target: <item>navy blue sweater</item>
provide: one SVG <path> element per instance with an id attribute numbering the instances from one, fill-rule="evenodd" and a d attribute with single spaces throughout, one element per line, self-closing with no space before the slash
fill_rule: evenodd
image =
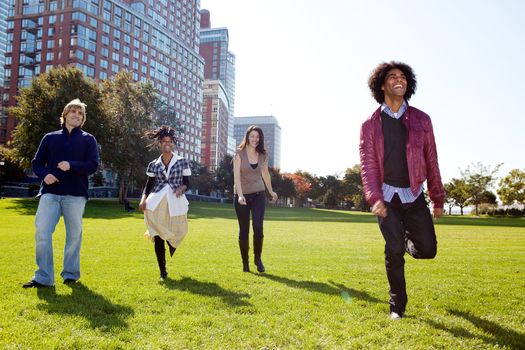
<path id="1" fill-rule="evenodd" d="M 58 195 L 67 195 L 88 197 L 88 176 L 97 170 L 99 163 L 99 157 L 96 139 L 90 134 L 78 128 L 74 128 L 71 133 L 63 126 L 63 129 L 46 134 L 43 138 L 32 162 L 32 167 L 34 172 L 42 181 L 42 185 L 40 190 L 40 194 L 50 193 Z M 54 175 L 59 181 L 48 186 L 43 180 L 48 174 Z M 60 170 L 57 166 L 62 161 L 68 161 L 71 168 L 67 171 Z"/>

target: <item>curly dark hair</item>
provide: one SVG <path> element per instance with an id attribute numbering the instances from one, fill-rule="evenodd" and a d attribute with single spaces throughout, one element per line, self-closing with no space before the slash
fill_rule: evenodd
<path id="1" fill-rule="evenodd" d="M 380 64 L 374 69 L 369 78 L 368 83 L 373 98 L 379 103 L 384 103 L 384 92 L 381 88 L 385 81 L 388 72 L 393 69 L 398 69 L 402 71 L 407 80 L 407 89 L 404 98 L 408 101 L 415 92 L 417 87 L 416 77 L 411 67 L 401 62 L 392 61 L 388 62 L 384 62 Z"/>
<path id="2" fill-rule="evenodd" d="M 177 140 L 177 131 L 176 129 L 166 125 L 163 125 L 158 128 L 153 130 L 149 130 L 144 133 L 144 137 L 153 140 L 153 141 L 149 146 L 150 148 L 154 148 L 164 137 L 170 137 L 172 141 L 176 144 L 178 143 Z"/>
<path id="3" fill-rule="evenodd" d="M 242 142 L 241 143 L 238 148 L 240 150 L 244 150 L 247 145 L 248 145 L 249 141 L 249 136 L 252 131 L 254 131 L 258 132 L 259 136 L 259 142 L 257 146 L 256 147 L 256 151 L 260 154 L 266 154 L 266 150 L 264 146 L 264 135 L 262 130 L 259 126 L 253 125 L 249 127 L 248 128 Z"/>

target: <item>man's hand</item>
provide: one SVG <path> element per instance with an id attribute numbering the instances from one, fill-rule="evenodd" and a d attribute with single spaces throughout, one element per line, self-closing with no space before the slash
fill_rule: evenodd
<path id="1" fill-rule="evenodd" d="M 68 161 L 61 161 L 57 166 L 60 170 L 65 171 L 71 170 L 70 169 L 70 165 Z"/>
<path id="2" fill-rule="evenodd" d="M 140 201 L 139 206 L 139 211 L 140 209 L 143 213 L 146 209 L 146 199 L 144 198 Z"/>
<path id="3" fill-rule="evenodd" d="M 434 208 L 433 211 L 433 216 L 434 218 L 438 218 L 442 216 L 443 216 L 443 208 Z"/>
<path id="4" fill-rule="evenodd" d="M 238 203 L 241 205 L 246 205 L 246 200 L 244 196 L 238 196 Z"/>
<path id="5" fill-rule="evenodd" d="M 278 196 L 275 192 L 271 191 L 270 194 L 272 198 L 271 203 L 275 203 L 277 201 L 278 197 Z"/>
<path id="6" fill-rule="evenodd" d="M 43 180 L 48 186 L 60 181 L 52 174 L 47 174 Z"/>
<path id="7" fill-rule="evenodd" d="M 379 200 L 372 206 L 372 208 L 371 209 L 373 214 L 374 214 L 380 217 L 385 218 L 388 214 L 387 208 L 386 207 L 383 201 Z"/>

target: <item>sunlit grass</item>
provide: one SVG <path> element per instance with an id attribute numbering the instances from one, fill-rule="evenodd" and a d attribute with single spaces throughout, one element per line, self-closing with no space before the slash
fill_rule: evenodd
<path id="1" fill-rule="evenodd" d="M 417 261 L 407 257 L 406 271 L 409 297 L 406 317 L 400 322 L 388 321 L 388 289 L 383 262 L 383 241 L 374 217 L 369 214 L 323 210 L 270 208 L 266 214 L 263 259 L 267 274 L 243 273 L 237 243 L 237 224 L 232 206 L 191 202 L 190 207 L 190 232 L 172 259 L 167 258 L 170 277 L 165 283 L 159 283 L 153 244 L 143 238 L 145 228 L 141 213 L 127 213 L 114 201 L 89 201 L 85 215 L 81 261 L 82 271 L 81 282 L 71 286 L 63 285 L 59 279 L 54 288 L 23 290 L 20 285 L 29 280 L 34 270 L 34 218 L 37 202 L 31 199 L 2 199 L 0 203 L 0 265 L 0 287 L 3 293 L 0 309 L 0 348 L 65 349 L 113 349 L 234 348 L 498 348 L 519 349 L 525 347 L 525 219 L 443 218 L 437 225 L 438 257 L 429 261 Z M 55 272 L 59 277 L 64 241 L 64 229 L 61 221 L 54 236 Z"/>

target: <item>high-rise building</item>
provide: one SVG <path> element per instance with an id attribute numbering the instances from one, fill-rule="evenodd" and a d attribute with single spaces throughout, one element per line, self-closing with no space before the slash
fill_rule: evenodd
<path id="1" fill-rule="evenodd" d="M 4 69 L 6 52 L 7 46 L 7 20 L 9 7 L 10 3 L 7 1 L 1 1 L 0 4 L 0 139 L 6 138 L 7 134 L 6 125 L 7 127 L 7 111 L 8 95 L 4 95 L 5 73 Z"/>
<path id="2" fill-rule="evenodd" d="M 228 138 L 225 140 L 228 153 L 232 155 L 235 151 L 235 142 L 233 136 L 233 123 L 235 103 L 235 55 L 229 51 L 229 34 L 227 28 L 211 28 L 210 14 L 208 10 L 201 10 L 200 54 L 204 59 L 205 63 L 204 72 L 204 78 L 207 80 L 219 80 L 224 87 L 228 96 L 229 104 L 229 115 Z"/>
<path id="3" fill-rule="evenodd" d="M 238 117 L 234 118 L 234 135 L 237 146 L 241 143 L 249 126 L 256 125 L 262 129 L 264 136 L 264 140 L 266 149 L 269 153 L 269 166 L 275 168 L 280 168 L 281 142 L 281 127 L 280 127 L 277 119 L 273 116 L 253 116 L 251 117 Z"/>
<path id="4" fill-rule="evenodd" d="M 204 85 L 203 110 L 202 138 L 201 151 L 201 163 L 213 171 L 217 168 L 219 163 L 228 152 L 227 145 L 229 122 L 229 112 L 228 108 L 229 104 L 228 97 L 225 88 L 219 80 L 205 80 Z"/>
<path id="5" fill-rule="evenodd" d="M 202 117 L 201 112 L 204 62 L 199 54 L 200 0 L 26 0 L 22 1 L 8 0 L 7 47 L 5 71 L 9 107 L 14 105 L 18 88 L 30 85 L 33 77 L 58 65 L 78 67 L 89 77 L 99 80 L 104 80 L 120 70 L 125 69 L 131 71 L 134 82 L 152 82 L 164 104 L 175 111 L 175 117 L 185 129 L 180 151 L 187 159 L 200 161 L 200 144 Z M 0 143 L 5 143 L 16 122 L 9 116 L 5 126 L 0 126 L 0 130 L 6 130 L 6 137 L 0 139 Z"/>

